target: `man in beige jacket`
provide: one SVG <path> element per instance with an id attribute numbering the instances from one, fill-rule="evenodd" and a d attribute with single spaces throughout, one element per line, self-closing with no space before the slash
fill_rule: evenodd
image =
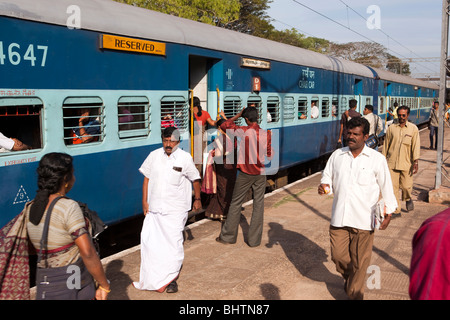
<path id="1" fill-rule="evenodd" d="M 420 156 L 420 141 L 419 132 L 417 126 L 407 120 L 410 112 L 410 108 L 406 106 L 402 106 L 397 109 L 398 118 L 398 122 L 391 125 L 387 130 L 385 138 L 382 152 L 386 157 L 392 180 L 393 185 L 397 200 L 398 206 L 394 214 L 400 214 L 401 210 L 401 206 L 399 194 L 399 189 L 402 189 L 402 200 L 406 202 L 406 208 L 408 212 L 415 208 L 411 197 L 413 184 L 413 174 L 417 173 L 418 169 L 418 160 Z"/>

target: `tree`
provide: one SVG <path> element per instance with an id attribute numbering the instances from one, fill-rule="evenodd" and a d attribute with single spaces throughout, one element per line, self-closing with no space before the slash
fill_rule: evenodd
<path id="1" fill-rule="evenodd" d="M 392 72 L 406 75 L 410 74 L 409 64 L 402 62 L 399 58 L 388 53 L 386 48 L 381 44 L 370 42 L 348 42 L 350 43 L 341 44 L 331 43 L 329 49 L 329 54 L 338 57 L 349 60 L 369 66 L 377 68 L 385 69 Z"/>
<path id="2" fill-rule="evenodd" d="M 132 5 L 180 17 L 205 23 L 213 25 L 225 25 L 239 18 L 240 0 L 115 0 L 115 1 Z"/>

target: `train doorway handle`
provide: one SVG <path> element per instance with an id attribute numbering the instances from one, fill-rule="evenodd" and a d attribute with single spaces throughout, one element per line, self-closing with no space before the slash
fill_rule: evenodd
<path id="1" fill-rule="evenodd" d="M 190 101 L 189 106 L 190 106 L 189 110 L 190 114 L 190 125 L 189 123 L 190 129 L 190 151 L 192 158 L 194 155 L 194 116 L 193 105 L 194 91 L 193 89 L 189 89 L 188 92 L 189 92 L 188 97 L 190 97 Z"/>

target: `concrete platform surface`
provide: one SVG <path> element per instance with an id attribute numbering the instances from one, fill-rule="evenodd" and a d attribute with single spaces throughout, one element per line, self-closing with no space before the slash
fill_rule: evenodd
<path id="1" fill-rule="evenodd" d="M 329 227 L 333 196 L 319 196 L 316 191 L 322 174 L 318 173 L 270 194 L 265 198 L 265 221 L 262 243 L 259 247 L 251 248 L 246 243 L 246 236 L 251 216 L 251 202 L 246 205 L 242 213 L 237 244 L 225 245 L 215 242 L 220 230 L 220 221 L 203 220 L 186 228 L 185 259 L 178 283 L 179 291 L 171 294 L 136 290 L 131 283 L 139 280 L 140 254 L 139 246 L 102 260 L 112 288 L 109 300 L 347 300 L 343 288 L 343 281 L 330 258 Z M 446 203 L 428 203 L 428 193 L 434 189 L 436 166 L 436 151 L 422 147 L 418 173 L 414 178 L 413 199 L 415 203 L 415 210 L 407 213 L 404 202 L 401 216 L 392 220 L 386 231 L 376 231 L 371 266 L 368 271 L 365 300 L 408 300 L 409 273 L 412 237 L 423 221 L 447 208 Z M 428 130 L 421 130 L 422 146 L 428 146 Z M 450 138 L 445 138 L 444 159 L 449 156 Z M 443 177 L 443 189 L 450 187 L 447 179 Z"/>

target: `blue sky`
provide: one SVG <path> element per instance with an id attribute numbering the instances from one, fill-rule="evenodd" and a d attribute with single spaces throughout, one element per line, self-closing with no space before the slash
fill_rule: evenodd
<path id="1" fill-rule="evenodd" d="M 307 35 L 323 38 L 338 43 L 344 43 L 354 41 L 368 41 L 367 39 L 323 17 L 299 4 L 303 4 L 377 42 L 390 49 L 389 53 L 402 58 L 440 58 L 441 40 L 442 0 L 294 0 L 273 0 L 267 13 L 275 21 L 271 22 L 278 30 L 289 29 L 294 26 L 298 31 Z M 421 62 L 411 63 L 410 67 L 413 76 L 439 75 L 439 61 L 433 62 Z M 374 13 L 366 10 L 373 5 L 379 7 L 379 23 L 382 31 L 368 28 L 366 22 Z"/>

